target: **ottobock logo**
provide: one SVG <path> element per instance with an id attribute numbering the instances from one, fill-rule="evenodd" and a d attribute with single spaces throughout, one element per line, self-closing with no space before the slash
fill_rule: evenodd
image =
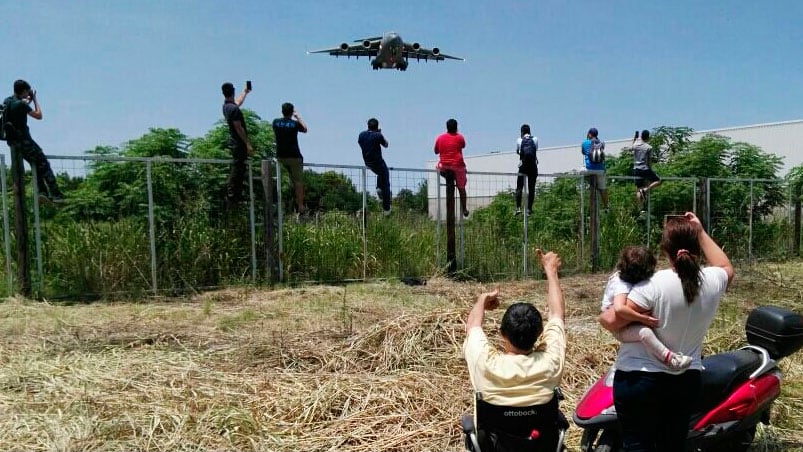
<path id="1" fill-rule="evenodd" d="M 533 416 L 536 416 L 538 413 L 536 409 L 529 409 L 531 410 L 520 411 L 516 411 L 510 410 L 511 411 L 506 411 L 502 414 L 505 416 L 512 417 Z"/>

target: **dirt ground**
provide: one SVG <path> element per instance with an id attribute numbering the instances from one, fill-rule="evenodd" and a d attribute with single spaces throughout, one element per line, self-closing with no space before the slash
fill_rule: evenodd
<path id="1" fill-rule="evenodd" d="M 471 409 L 471 390 L 461 351 L 465 317 L 477 294 L 495 285 L 459 282 L 435 278 L 418 287 L 395 282 L 275 289 L 242 288 L 206 293 L 184 300 L 150 300 L 138 303 L 55 304 L 8 299 L 0 305 L 0 411 L 0 450 L 113 450 L 410 451 L 459 451 L 462 446 L 459 417 Z M 566 277 L 562 282 L 567 303 L 567 364 L 562 385 L 566 398 L 561 407 L 568 416 L 587 387 L 612 364 L 617 343 L 594 322 L 607 274 Z M 737 282 L 726 296 L 706 342 L 706 354 L 743 344 L 745 315 L 753 306 L 772 303 L 801 310 L 801 264 L 765 265 L 739 269 Z M 753 451 L 803 450 L 803 359 L 799 353 L 783 361 L 784 389 L 773 410 L 773 425 L 760 429 Z M 514 300 L 532 301 L 541 309 L 545 306 L 545 281 L 500 282 L 504 304 Z M 572 426 L 567 442 L 569 450 L 577 451 L 581 430 Z M 486 319 L 486 332 L 495 333 L 502 310 L 497 310 Z"/>

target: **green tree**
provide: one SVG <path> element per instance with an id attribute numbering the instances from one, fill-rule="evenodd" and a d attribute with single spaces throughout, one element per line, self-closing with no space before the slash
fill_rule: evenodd
<path id="1" fill-rule="evenodd" d="M 428 213 L 428 191 L 426 179 L 424 180 L 419 183 L 418 188 L 415 193 L 411 190 L 406 188 L 399 191 L 394 200 L 394 208 L 401 211 L 409 211 L 419 213 Z"/>
<path id="2" fill-rule="evenodd" d="M 355 212 L 362 207 L 362 193 L 357 191 L 351 180 L 343 174 L 333 171 L 327 171 L 323 173 L 319 173 L 309 170 L 305 170 L 304 175 L 306 189 L 305 200 L 308 207 L 314 210 L 322 210 L 327 211 L 338 210 L 348 212 Z M 289 183 L 285 185 L 287 192 L 285 196 L 285 201 L 293 201 L 292 195 Z M 288 207 L 287 202 L 284 206 Z"/>

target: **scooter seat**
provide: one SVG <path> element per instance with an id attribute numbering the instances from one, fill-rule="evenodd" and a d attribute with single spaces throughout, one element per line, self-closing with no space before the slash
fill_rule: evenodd
<path id="1" fill-rule="evenodd" d="M 740 384 L 747 380 L 750 374 L 760 366 L 762 361 L 758 354 L 750 350 L 736 350 L 708 356 L 702 360 L 703 367 L 702 376 L 702 394 L 700 410 L 706 410 L 712 408 L 721 402 Z"/>

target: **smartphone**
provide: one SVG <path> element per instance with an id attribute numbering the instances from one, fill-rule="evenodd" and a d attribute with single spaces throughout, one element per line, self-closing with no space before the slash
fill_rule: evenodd
<path id="1" fill-rule="evenodd" d="M 666 224 L 669 220 L 674 219 L 684 219 L 686 218 L 685 215 L 676 214 L 672 214 L 670 215 L 665 215 L 664 218 L 664 224 Z"/>
<path id="2" fill-rule="evenodd" d="M 246 89 L 250 91 L 252 90 L 252 82 L 249 80 L 247 80 L 246 83 Z"/>

